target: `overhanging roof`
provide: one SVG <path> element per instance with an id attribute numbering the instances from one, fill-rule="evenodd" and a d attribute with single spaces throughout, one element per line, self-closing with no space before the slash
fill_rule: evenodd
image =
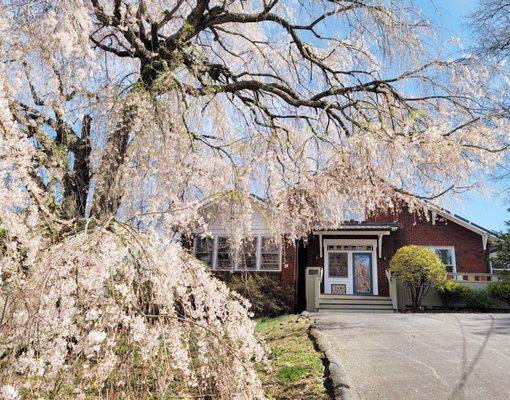
<path id="1" fill-rule="evenodd" d="M 340 225 L 336 228 L 322 230 L 321 232 L 338 231 L 347 231 L 368 230 L 389 230 L 394 231 L 398 229 L 399 225 L 394 223 L 378 222 L 361 222 L 359 223 L 344 223 Z"/>
<path id="2" fill-rule="evenodd" d="M 435 212 L 443 217 L 448 219 L 466 228 L 482 235 L 484 234 L 495 238 L 498 235 L 492 231 L 474 223 L 464 218 L 445 209 L 438 207 L 432 207 L 432 212 L 436 211 Z"/>

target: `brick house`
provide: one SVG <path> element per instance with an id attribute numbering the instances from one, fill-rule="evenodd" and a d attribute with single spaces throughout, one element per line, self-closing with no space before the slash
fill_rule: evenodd
<path id="1" fill-rule="evenodd" d="M 279 243 L 272 238 L 262 216 L 255 213 L 252 217 L 253 240 L 247 242 L 246 248 L 233 255 L 228 249 L 227 230 L 218 219 L 209 226 L 213 237 L 202 237 L 198 234 L 194 239 L 193 247 L 196 256 L 215 270 L 235 273 L 244 272 L 271 274 L 281 289 L 292 293 L 293 307 L 298 311 L 303 309 L 305 304 L 305 272 L 307 267 L 321 267 L 323 274 L 321 290 L 324 294 L 371 296 L 389 296 L 388 280 L 385 273 L 394 254 L 400 247 L 411 244 L 428 247 L 440 257 L 445 265 L 451 280 L 461 273 L 478 273 L 477 279 L 484 279 L 483 275 L 492 273 L 489 258 L 490 243 L 496 237 L 492 232 L 443 209 L 433 209 L 426 217 L 404 211 L 396 213 L 385 213 L 345 223 L 334 230 L 319 230 L 311 232 L 307 239 L 294 242 L 284 240 Z"/>

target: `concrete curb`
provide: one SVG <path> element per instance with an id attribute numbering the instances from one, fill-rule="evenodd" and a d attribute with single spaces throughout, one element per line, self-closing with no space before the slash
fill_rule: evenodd
<path id="1" fill-rule="evenodd" d="M 350 386 L 347 382 L 346 376 L 341 363 L 339 359 L 329 350 L 327 345 L 326 345 L 324 337 L 316 327 L 315 323 L 312 323 L 310 331 L 311 336 L 313 337 L 319 349 L 323 352 L 329 363 L 328 370 L 329 368 L 329 379 L 335 400 L 355 400 L 358 398 L 352 394 Z"/>

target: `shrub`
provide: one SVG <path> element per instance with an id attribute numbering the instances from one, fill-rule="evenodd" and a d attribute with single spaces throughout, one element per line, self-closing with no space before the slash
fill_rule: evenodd
<path id="1" fill-rule="evenodd" d="M 487 311 L 490 307 L 495 305 L 495 300 L 490 294 L 488 290 L 482 289 L 469 289 L 464 299 L 467 307 L 475 311 Z"/>
<path id="2" fill-rule="evenodd" d="M 236 292 L 251 302 L 251 310 L 256 318 L 265 317 L 274 317 L 292 312 L 293 292 L 281 287 L 279 275 L 268 273 L 217 273 L 216 276 L 225 282 L 230 289 Z"/>
<path id="3" fill-rule="evenodd" d="M 432 285 L 437 285 L 443 280 L 446 274 L 446 270 L 440 259 L 431 251 L 423 247 L 414 245 L 406 246 L 399 249 L 391 260 L 390 265 L 391 272 L 403 282 L 409 292 L 412 302 L 413 310 L 420 309 L 422 300 Z"/>
<path id="4" fill-rule="evenodd" d="M 453 281 L 443 280 L 436 286 L 436 290 L 442 299 L 444 305 L 450 308 L 452 304 L 457 301 L 465 300 L 466 296 L 469 294 L 470 290 L 467 286 L 462 284 L 458 282 Z"/>
<path id="5" fill-rule="evenodd" d="M 488 286 L 487 290 L 491 297 L 502 301 L 510 305 L 510 281 L 503 281 L 499 282 L 491 282 Z"/>
<path id="6" fill-rule="evenodd" d="M 506 282 L 510 282 L 510 270 L 503 270 L 501 271 L 495 272 L 495 273 L 501 281 Z"/>

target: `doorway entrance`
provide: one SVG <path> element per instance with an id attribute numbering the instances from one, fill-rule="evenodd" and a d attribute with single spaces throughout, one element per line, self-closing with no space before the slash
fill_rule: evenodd
<path id="1" fill-rule="evenodd" d="M 331 294 L 377 295 L 377 266 L 376 249 L 377 241 L 366 239 L 351 240 L 345 239 L 324 239 L 324 294 Z"/>

